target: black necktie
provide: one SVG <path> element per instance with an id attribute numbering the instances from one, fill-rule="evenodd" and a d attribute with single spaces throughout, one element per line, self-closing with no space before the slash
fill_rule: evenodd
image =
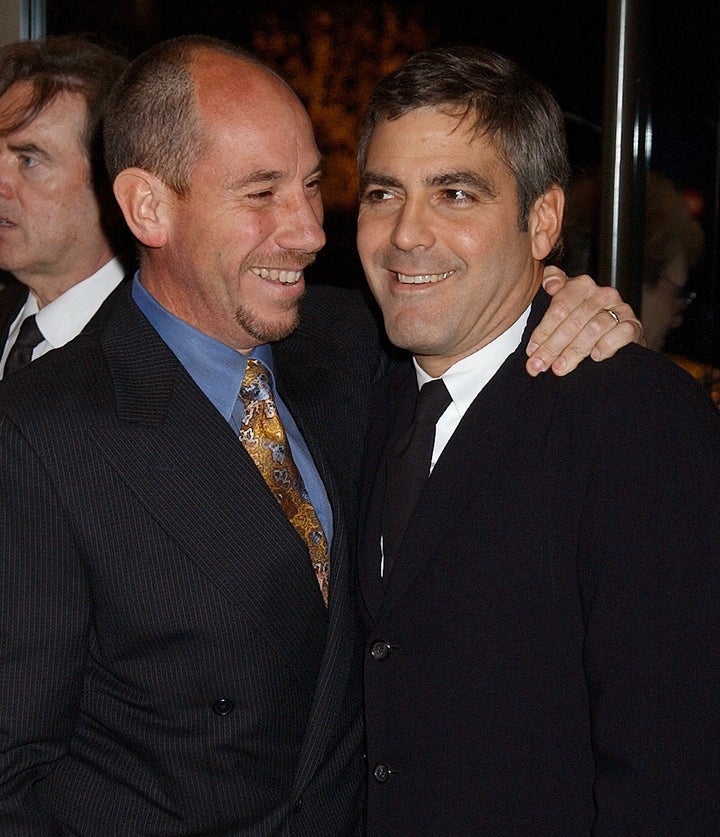
<path id="1" fill-rule="evenodd" d="M 426 383 L 419 391 L 412 423 L 408 431 L 401 436 L 387 461 L 386 495 L 383 512 L 383 530 L 384 578 L 388 577 L 409 521 L 423 487 L 428 478 L 435 437 L 435 428 L 437 421 L 451 402 L 451 397 L 441 378 Z"/>
<path id="2" fill-rule="evenodd" d="M 36 323 L 36 315 L 31 315 L 24 320 L 20 328 L 18 336 L 7 357 L 4 370 L 4 375 L 8 375 L 25 366 L 31 362 L 33 349 L 45 338 Z"/>

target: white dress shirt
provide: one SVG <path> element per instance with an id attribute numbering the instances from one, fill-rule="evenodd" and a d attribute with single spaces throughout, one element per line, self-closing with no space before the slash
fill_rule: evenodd
<path id="1" fill-rule="evenodd" d="M 446 445 L 457 428 L 465 413 L 480 392 L 496 373 L 505 361 L 519 346 L 526 326 L 530 311 L 529 306 L 514 324 L 491 342 L 471 355 L 456 362 L 441 376 L 452 398 L 452 402 L 437 422 L 435 439 L 430 469 L 430 473 Z M 432 379 L 413 359 L 419 387 Z"/>
<path id="2" fill-rule="evenodd" d="M 7 357 L 16 340 L 23 321 L 35 313 L 37 324 L 44 338 L 34 349 L 32 357 L 33 361 L 48 352 L 64 345 L 79 335 L 107 298 L 123 279 L 124 272 L 117 259 L 112 259 L 91 276 L 70 288 L 54 300 L 39 309 L 35 296 L 30 292 L 25 304 L 9 329 L 8 338 L 3 350 L 0 368 L 4 369 Z"/>
<path id="3" fill-rule="evenodd" d="M 480 392 L 496 373 L 505 361 L 520 345 L 530 312 L 530 305 L 508 329 L 487 345 L 452 365 L 441 377 L 447 388 L 452 400 L 437 422 L 435 438 L 430 468 L 431 473 L 442 452 L 457 428 L 465 413 Z M 413 357 L 419 389 L 433 378 L 421 369 Z M 384 543 L 381 535 L 380 544 L 381 549 L 380 576 L 384 577 Z"/>

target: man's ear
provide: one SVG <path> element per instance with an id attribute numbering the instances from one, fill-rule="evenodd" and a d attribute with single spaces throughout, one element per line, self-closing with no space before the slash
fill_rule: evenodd
<path id="1" fill-rule="evenodd" d="M 151 248 L 163 247 L 168 241 L 170 228 L 169 224 L 170 216 L 169 210 L 177 199 L 173 191 L 154 175 L 140 168 L 128 168 L 118 174 L 113 184 L 113 191 L 129 228 L 133 235 L 144 245 Z"/>
<path id="2" fill-rule="evenodd" d="M 537 199 L 530 211 L 528 228 L 531 234 L 532 250 L 532 257 L 538 261 L 543 261 L 552 250 L 561 234 L 565 200 L 564 191 L 559 185 L 555 185 Z"/>

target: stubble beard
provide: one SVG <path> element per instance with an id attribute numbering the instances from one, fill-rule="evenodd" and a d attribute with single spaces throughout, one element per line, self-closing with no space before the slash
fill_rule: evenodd
<path id="1" fill-rule="evenodd" d="M 283 317 L 278 319 L 262 319 L 255 310 L 242 304 L 238 305 L 235 315 L 236 322 L 247 334 L 260 343 L 267 343 L 281 340 L 290 335 L 298 327 L 301 302 L 305 295 L 305 290 L 301 295 L 285 303 Z M 255 265 L 271 265 L 274 269 L 303 270 L 315 261 L 317 254 L 283 251 L 269 255 L 258 252 L 249 254 L 240 266 L 239 276 L 251 269 Z"/>
<path id="2" fill-rule="evenodd" d="M 262 344 L 281 340 L 288 336 L 298 327 L 300 303 L 305 294 L 287 304 L 287 319 L 276 321 L 262 320 L 255 311 L 242 305 L 236 310 L 235 319 L 240 327 L 255 340 Z"/>

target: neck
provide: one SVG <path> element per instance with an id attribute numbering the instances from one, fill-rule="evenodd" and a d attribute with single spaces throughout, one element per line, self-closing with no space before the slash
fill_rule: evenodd
<path id="1" fill-rule="evenodd" d="M 68 270 L 51 273 L 36 274 L 28 276 L 16 273 L 15 278 L 27 287 L 36 299 L 40 308 L 52 302 L 71 288 L 93 275 L 113 258 L 114 254 L 108 245 L 95 254 L 93 258 L 85 260 Z"/>

